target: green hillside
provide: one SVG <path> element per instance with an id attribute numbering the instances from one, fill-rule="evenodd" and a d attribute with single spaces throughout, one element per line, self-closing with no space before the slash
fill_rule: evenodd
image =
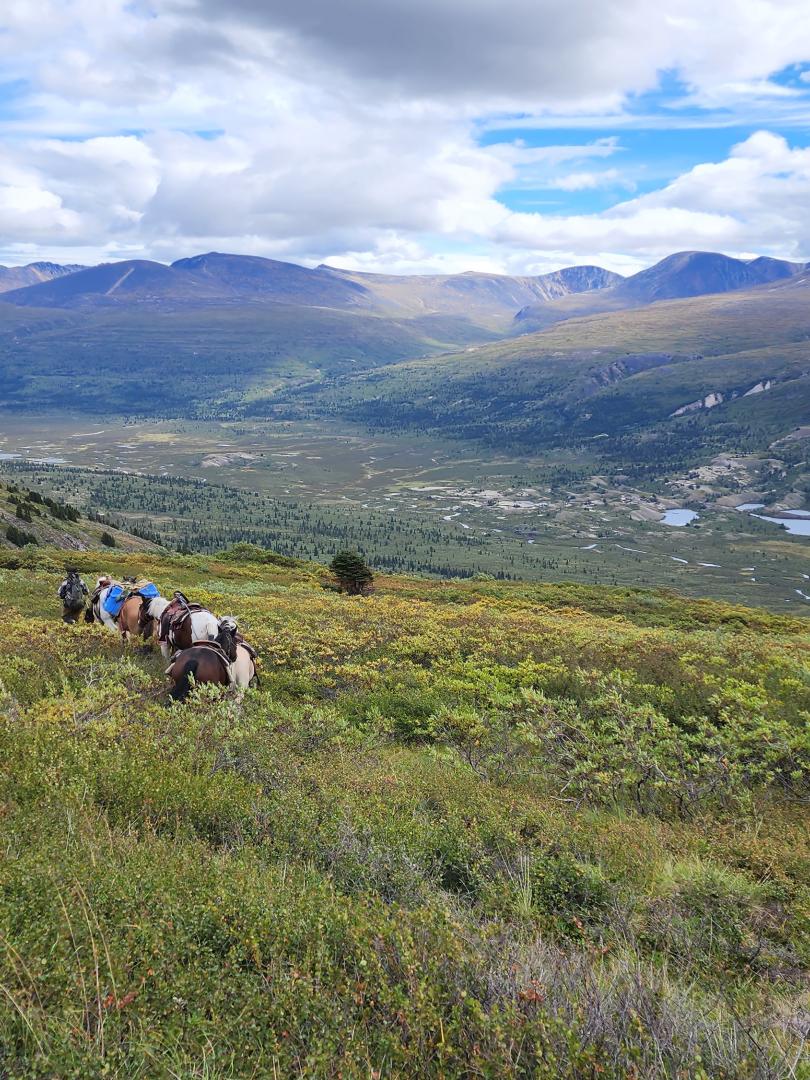
<path id="1" fill-rule="evenodd" d="M 32 489 L 25 484 L 10 481 L 0 484 L 0 551 L 7 549 L 20 551 L 44 545 L 58 547 L 68 551 L 78 551 L 106 546 L 120 548 L 124 551 L 153 551 L 158 549 L 158 545 L 115 527 L 111 524 L 88 516 L 89 510 L 80 512 L 73 501 L 66 502 L 59 498 L 63 486 L 57 484 L 50 492 L 43 493 L 38 484 Z"/>
<path id="2" fill-rule="evenodd" d="M 345 376 L 327 387 L 309 387 L 292 395 L 291 401 L 305 401 L 314 412 L 343 414 L 395 429 L 414 427 L 481 441 L 522 453 L 609 436 L 595 451 L 610 455 L 612 437 L 647 431 L 675 436 L 700 413 L 690 412 L 684 418 L 671 415 L 710 394 L 721 394 L 724 403 L 712 411 L 712 421 L 729 416 L 754 423 L 760 410 L 768 417 L 763 437 L 777 439 L 805 419 L 810 383 L 810 295 L 805 282 L 790 278 L 788 283 L 754 290 L 656 303 L 643 308 L 574 319 L 541 332 L 456 353 Z M 732 448 L 745 432 L 733 428 L 714 441 L 704 443 L 702 430 L 688 431 L 694 459 L 719 448 Z M 768 394 L 774 390 L 793 404 L 786 409 L 770 410 Z M 738 400 L 761 382 L 770 382 L 771 390 L 749 397 L 741 413 Z M 625 463 L 633 462 L 633 453 L 624 452 Z"/>
<path id="3" fill-rule="evenodd" d="M 32 411 L 67 407 L 90 414 L 188 416 L 227 413 L 255 396 L 268 397 L 283 386 L 492 339 L 494 334 L 460 318 L 437 316 L 391 319 L 327 309 L 270 303 L 260 306 L 207 307 L 187 310 L 157 310 L 136 305 L 117 310 L 83 311 L 45 310 L 0 304 L 0 394 L 6 407 Z"/>
<path id="4" fill-rule="evenodd" d="M 224 558 L 78 553 L 81 572 L 138 573 L 237 617 L 260 654 L 262 685 L 242 702 L 199 688 L 188 705 L 165 707 L 161 660 L 127 648 L 106 630 L 59 624 L 53 596 L 59 577 L 50 551 L 20 570 L 0 552 L 0 808 L 1 1067 L 8 1078 L 346 1077 L 767 1078 L 809 1076 L 802 1055 L 810 915 L 807 808 L 810 781 L 808 639 L 806 622 L 710 601 L 684 601 L 662 593 L 580 586 L 378 578 L 373 596 L 352 599 L 329 590 L 326 569 L 243 548 Z"/>

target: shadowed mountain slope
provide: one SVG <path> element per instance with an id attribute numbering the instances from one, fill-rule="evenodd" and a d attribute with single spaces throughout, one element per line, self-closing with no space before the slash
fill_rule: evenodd
<path id="1" fill-rule="evenodd" d="M 172 266 L 172 270 L 185 274 L 211 288 L 222 299 L 249 301 L 267 300 L 311 306 L 346 308 L 358 307 L 370 309 L 375 307 L 374 297 L 363 285 L 338 279 L 322 272 L 286 262 L 257 257 L 223 254 L 214 252 L 176 261 Z"/>
<path id="2" fill-rule="evenodd" d="M 177 271 L 160 263 L 144 260 L 130 260 L 117 263 L 103 264 L 43 283 L 8 292 L 3 297 L 5 302 L 17 305 L 44 308 L 99 307 L 120 306 L 127 303 L 146 302 L 180 301 L 185 303 L 216 298 L 217 290 L 204 281 Z"/>
<path id="3" fill-rule="evenodd" d="M 255 304 L 162 305 L 112 302 L 95 307 L 32 308 L 0 303 L 0 398 L 5 406 L 20 409 L 67 408 L 97 414 L 112 408 L 118 414 L 189 416 L 227 410 L 256 395 L 271 396 L 279 387 L 492 340 L 495 335 L 460 317 L 432 315 L 396 319 L 360 312 L 277 303 Z M 102 268 L 95 271 L 97 287 L 126 289 L 130 281 L 142 294 L 179 272 L 149 263 L 136 265 L 126 281 Z"/>

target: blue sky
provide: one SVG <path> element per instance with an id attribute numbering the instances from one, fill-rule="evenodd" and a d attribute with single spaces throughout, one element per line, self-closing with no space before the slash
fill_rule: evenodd
<path id="1" fill-rule="evenodd" d="M 804 0 L 670 0 L 660 6 L 645 1 L 537 0 L 364 0 L 262 0 L 152 0 L 148 5 L 117 0 L 21 0 L 0 14 L 0 43 L 6 80 L 0 85 L 0 261 L 18 263 L 37 258 L 87 262 L 136 256 L 169 260 L 212 248 L 391 272 L 480 269 L 529 274 L 572 263 L 596 262 L 627 272 L 673 251 L 696 247 L 745 256 L 764 253 L 810 260 L 810 25 Z"/>

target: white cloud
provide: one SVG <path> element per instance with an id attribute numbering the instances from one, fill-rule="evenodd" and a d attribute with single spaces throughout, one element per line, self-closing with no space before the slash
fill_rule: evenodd
<path id="1" fill-rule="evenodd" d="M 604 131 L 622 123 L 622 101 L 656 86 L 662 68 L 680 73 L 692 101 L 717 106 L 779 100 L 796 109 L 795 92 L 768 80 L 775 70 L 810 57 L 810 25 L 803 0 L 671 0 L 665 5 L 626 0 L 597 5 L 584 0 L 378 0 L 296 0 L 151 0 L 11 0 L 0 15 L 0 44 L 9 78 L 25 80 L 28 88 L 8 109 L 0 168 L 0 223 L 10 255 L 93 259 L 137 254 L 168 259 L 210 248 L 383 269 L 456 267 L 519 270 L 559 262 L 602 261 L 622 270 L 677 248 L 702 247 L 810 255 L 810 234 L 801 209 L 810 199 L 806 154 L 765 130 L 744 141 L 725 161 L 697 166 L 659 190 L 589 215 L 511 212 L 497 198 L 501 190 L 579 192 L 623 183 L 620 140 L 613 134 L 537 148 L 516 141 L 479 146 L 482 125 L 516 123 L 503 110 L 517 110 L 555 122 L 585 123 L 596 109 Z"/>
<path id="2" fill-rule="evenodd" d="M 595 172 L 576 172 L 561 176 L 549 182 L 549 187 L 570 192 L 589 190 L 601 187 L 623 183 L 621 173 L 614 169 Z"/>
<path id="3" fill-rule="evenodd" d="M 804 259 L 810 251 L 810 222 L 806 210 L 810 202 L 810 149 L 792 149 L 783 137 L 760 131 L 736 146 L 725 161 L 697 166 L 659 190 L 619 204 L 601 214 L 566 216 L 512 214 L 502 220 L 495 239 L 529 248 L 552 247 L 582 254 L 598 249 L 614 252 L 634 252 L 651 260 L 677 249 L 712 249 L 742 255 L 752 252 Z"/>

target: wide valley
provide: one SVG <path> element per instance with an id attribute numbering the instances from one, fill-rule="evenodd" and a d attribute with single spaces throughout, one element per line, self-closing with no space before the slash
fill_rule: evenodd
<path id="1" fill-rule="evenodd" d="M 774 520 L 752 500 L 748 510 L 743 493 L 756 487 L 754 459 L 716 461 L 704 475 L 643 491 L 592 472 L 591 463 L 572 452 L 534 459 L 486 453 L 467 444 L 428 436 L 371 433 L 347 422 L 211 421 L 97 418 L 6 413 L 0 427 L 0 466 L 7 477 L 26 477 L 55 490 L 69 489 L 84 507 L 155 531 L 166 541 L 209 550 L 217 542 L 244 538 L 275 545 L 291 554 L 325 557 L 331 535 L 356 543 L 384 565 L 446 575 L 479 573 L 672 588 L 684 593 L 766 606 L 777 610 L 810 611 L 810 547 L 807 521 L 801 514 Z M 176 480 L 190 481 L 186 495 L 169 506 L 157 493 Z M 242 524 L 238 537 L 227 529 L 237 514 Z M 197 494 L 208 488 L 205 515 Z M 251 520 L 255 530 L 246 537 L 244 522 Z"/>

